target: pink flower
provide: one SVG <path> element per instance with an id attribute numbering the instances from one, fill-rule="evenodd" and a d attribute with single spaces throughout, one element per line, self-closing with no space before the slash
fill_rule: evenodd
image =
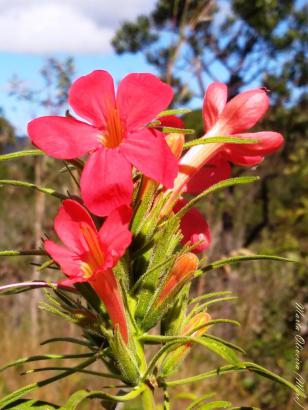
<path id="1" fill-rule="evenodd" d="M 132 236 L 128 228 L 131 215 L 131 209 L 124 206 L 112 212 L 107 218 L 102 227 L 98 231 L 87 210 L 74 200 L 65 200 L 62 205 L 55 219 L 54 228 L 64 247 L 50 240 L 45 241 L 44 246 L 49 255 L 58 263 L 68 278 L 60 282 L 65 285 L 71 285 L 82 282 L 89 282 L 103 302 L 113 324 L 118 326 L 124 340 L 127 344 L 128 338 L 128 332 L 124 307 L 120 290 L 116 277 L 112 270 L 131 242 Z"/>
<path id="2" fill-rule="evenodd" d="M 33 144 L 40 148 L 50 156 L 61 159 L 73 159 L 89 153 L 89 158 L 86 163 L 81 178 L 81 193 L 86 206 L 94 213 L 101 216 L 105 216 L 121 205 L 128 205 L 131 200 L 133 188 L 132 175 L 132 166 L 134 166 L 148 177 L 169 188 L 173 187 L 173 182 L 178 170 L 177 162 L 167 145 L 163 134 L 155 130 L 144 127 L 168 106 L 173 96 L 173 92 L 170 86 L 160 81 L 158 77 L 151 74 L 129 74 L 120 83 L 115 96 L 113 79 L 107 71 L 97 70 L 76 80 L 71 87 L 69 94 L 69 102 L 75 113 L 88 122 L 82 122 L 76 119 L 56 116 L 39 117 L 28 124 L 28 132 Z"/>
<path id="3" fill-rule="evenodd" d="M 280 148 L 283 143 L 283 136 L 277 132 L 267 131 L 252 133 L 242 133 L 253 127 L 264 115 L 268 109 L 269 105 L 269 99 L 265 91 L 261 88 L 255 89 L 241 93 L 227 103 L 227 85 L 220 83 L 212 83 L 207 90 L 204 101 L 203 110 L 203 118 L 206 132 L 204 137 L 209 138 L 217 136 L 259 139 L 259 143 L 247 144 L 214 143 L 195 146 L 190 149 L 181 159 L 179 163 L 180 170 L 174 183 L 173 192 L 166 203 L 162 214 L 168 213 L 172 207 L 176 199 L 185 187 L 205 164 L 209 164 L 212 160 L 218 158 L 232 162 L 238 165 L 251 166 L 258 164 L 263 160 L 264 156 L 273 152 Z"/>
<path id="4" fill-rule="evenodd" d="M 211 236 L 210 229 L 206 220 L 200 211 L 197 208 L 193 207 L 181 218 L 180 228 L 183 235 L 182 244 L 190 243 L 190 245 L 199 244 L 191 251 L 195 253 L 199 253 L 203 251 L 209 247 L 211 243 Z M 188 202 L 185 198 L 180 198 L 176 203 L 173 210 L 176 213 L 182 209 Z"/>
<path id="5" fill-rule="evenodd" d="M 221 181 L 229 178 L 231 174 L 232 170 L 229 162 L 223 159 L 219 153 L 215 158 L 212 159 L 193 176 L 188 182 L 186 186 L 186 191 L 190 194 L 198 194 L 209 188 L 211 186 Z"/>

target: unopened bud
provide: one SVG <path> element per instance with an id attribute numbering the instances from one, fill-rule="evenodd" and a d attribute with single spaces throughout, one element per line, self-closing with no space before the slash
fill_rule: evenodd
<path id="1" fill-rule="evenodd" d="M 179 159 L 180 158 L 182 153 L 185 140 L 185 138 L 183 134 L 175 133 L 171 133 L 166 136 L 166 141 L 168 145 L 175 157 Z"/>
<path id="2" fill-rule="evenodd" d="M 186 344 L 177 348 L 168 355 L 165 359 L 161 369 L 161 374 L 164 376 L 168 376 L 173 373 L 186 357 L 190 350 L 193 342 L 187 342 Z M 208 329 L 207 323 L 211 320 L 211 316 L 205 312 L 201 312 L 192 318 L 188 322 L 181 333 L 182 336 L 186 336 L 199 337 L 203 335 Z"/>
<path id="3" fill-rule="evenodd" d="M 195 254 L 191 253 L 186 253 L 177 258 L 170 272 L 169 272 L 167 280 L 158 298 L 157 305 L 159 305 L 167 298 L 176 290 L 180 287 L 192 277 L 198 266 L 199 260 Z"/>
<path id="4" fill-rule="evenodd" d="M 190 320 L 185 326 L 182 332 L 182 335 L 184 335 L 197 336 L 195 337 L 201 336 L 206 332 L 207 328 L 206 324 L 210 321 L 211 321 L 211 316 L 206 312 L 200 312 L 190 319 Z M 191 333 L 194 329 L 198 329 L 192 333 Z M 204 325 L 204 327 L 201 326 Z"/>

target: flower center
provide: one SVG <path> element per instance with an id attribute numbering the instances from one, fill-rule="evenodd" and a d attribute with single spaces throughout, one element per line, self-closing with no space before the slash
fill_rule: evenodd
<path id="1" fill-rule="evenodd" d="M 89 251 L 87 255 L 86 261 L 83 261 L 81 265 L 81 269 L 83 273 L 83 277 L 87 279 L 93 276 L 94 272 L 99 268 L 103 266 L 105 258 L 104 257 L 104 253 L 100 244 L 97 233 L 86 223 L 82 223 L 80 228 L 84 238 L 89 248 Z"/>
<path id="2" fill-rule="evenodd" d="M 108 112 L 106 124 L 106 129 L 103 134 L 100 138 L 100 142 L 107 148 L 114 148 L 120 145 L 123 139 L 124 135 L 124 129 L 119 113 L 118 109 L 115 107 L 111 107 Z"/>

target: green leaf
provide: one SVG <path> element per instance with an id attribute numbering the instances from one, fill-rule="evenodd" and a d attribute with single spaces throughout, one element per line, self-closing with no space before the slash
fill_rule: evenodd
<path id="1" fill-rule="evenodd" d="M 223 143 L 244 144 L 252 144 L 257 143 L 261 140 L 257 139 L 243 138 L 234 137 L 230 137 L 216 136 L 218 137 L 213 137 L 201 138 L 190 141 L 184 144 L 184 149 L 186 149 L 194 146 L 215 143 Z"/>
<path id="2" fill-rule="evenodd" d="M 29 188 L 36 190 L 41 192 L 55 197 L 62 200 L 67 199 L 67 196 L 51 188 L 47 188 L 36 185 L 36 184 L 24 181 L 14 180 L 0 180 L 0 186 L 3 185 L 13 186 Z"/>
<path id="3" fill-rule="evenodd" d="M 44 367 L 32 369 L 26 371 L 21 373 L 21 375 L 26 375 L 34 373 L 50 371 L 65 371 L 70 370 L 70 367 L 50 366 L 48 367 Z M 100 377 L 114 379 L 118 380 L 119 376 L 107 373 L 104 373 L 85 369 L 81 369 L 81 370 L 76 371 L 76 373 L 81 373 L 91 375 L 98 377 Z"/>
<path id="4" fill-rule="evenodd" d="M 17 294 L 36 289 L 41 288 L 51 287 L 55 287 L 55 288 L 59 285 L 56 283 L 50 283 L 50 284 L 44 281 L 35 281 L 31 282 L 24 282 L 9 284 L 1 286 L 0 287 L 0 296 L 5 296 Z"/>
<path id="5" fill-rule="evenodd" d="M 218 340 L 202 338 L 203 337 L 193 337 L 192 336 L 191 341 L 199 344 L 207 348 L 227 361 L 228 363 L 240 366 L 240 361 L 235 352 L 231 348 L 227 346 L 223 343 Z"/>
<path id="6" fill-rule="evenodd" d="M 193 312 L 195 313 L 193 314 L 206 310 L 207 308 L 207 307 L 213 304 L 220 303 L 220 302 L 235 301 L 239 299 L 238 297 L 224 297 L 220 298 L 214 299 L 204 303 L 199 306 L 194 307 Z"/>
<path id="7" fill-rule="evenodd" d="M 60 407 L 54 404 L 49 403 L 41 401 L 34 400 L 28 399 L 30 400 L 25 400 L 21 399 L 14 402 L 2 409 L 5 410 L 13 409 L 24 410 L 32 409 L 41 410 L 46 410 L 59 409 Z"/>
<path id="8" fill-rule="evenodd" d="M 217 393 L 208 393 L 200 397 L 195 399 L 186 409 L 187 410 L 196 410 L 200 406 L 196 407 L 197 405 L 201 405 L 202 403 L 203 402 L 209 398 L 214 396 Z"/>
<path id="9" fill-rule="evenodd" d="M 286 262 L 294 263 L 298 263 L 300 262 L 292 259 L 281 257 L 273 255 L 249 255 L 247 256 L 237 256 L 231 257 L 217 261 L 214 262 L 208 265 L 207 265 L 203 268 L 201 274 L 200 272 L 194 277 L 197 277 L 201 275 L 206 272 L 217 269 L 225 265 L 229 265 L 234 264 L 239 262 L 257 260 L 268 260 Z"/>
<path id="10" fill-rule="evenodd" d="M 206 196 L 211 193 L 226 187 L 238 185 L 246 184 L 258 181 L 260 177 L 248 176 L 243 176 L 245 177 L 240 177 L 230 178 L 226 180 L 221 181 L 213 185 L 194 198 L 179 211 L 175 216 L 181 218 L 186 214 L 186 212 L 194 206 L 201 200 Z"/>
<path id="11" fill-rule="evenodd" d="M 199 410 L 209 410 L 220 409 L 229 408 L 232 404 L 231 402 L 223 401 L 215 401 L 210 403 L 200 406 L 202 407 L 198 407 Z"/>
<path id="12" fill-rule="evenodd" d="M 89 366 L 96 361 L 96 357 L 92 357 L 75 367 L 73 367 L 66 371 L 64 371 L 57 375 L 47 379 L 25 386 L 18 390 L 6 396 L 0 400 L 0 408 L 7 406 L 15 402 L 19 399 L 27 394 L 37 390 L 42 387 L 67 377 Z"/>
<path id="13" fill-rule="evenodd" d="M 206 299 L 207 299 L 218 296 L 223 296 L 232 294 L 232 291 L 221 291 L 219 292 L 214 292 L 208 293 L 204 295 L 199 296 L 190 300 L 189 303 L 190 304 L 197 303 Z"/>
<path id="14" fill-rule="evenodd" d="M 195 382 L 199 382 L 206 379 L 224 374 L 235 371 L 242 371 L 246 370 L 251 371 L 262 376 L 271 380 L 279 383 L 289 388 L 301 397 L 306 398 L 305 392 L 292 383 L 270 371 L 254 363 L 250 362 L 242 362 L 237 365 L 229 365 L 218 368 L 211 371 L 194 376 L 182 379 L 169 381 L 165 381 L 165 385 L 168 387 L 172 387 L 180 385 L 189 384 Z"/>
<path id="15" fill-rule="evenodd" d="M 57 337 L 55 338 L 51 338 L 44 341 L 39 344 L 41 345 L 45 345 L 50 343 L 59 342 L 66 342 L 70 343 L 84 346 L 88 347 L 92 347 L 92 345 L 87 341 L 75 338 L 69 337 Z"/>
<path id="16" fill-rule="evenodd" d="M 41 156 L 45 155 L 44 152 L 43 152 L 39 150 L 36 149 L 32 150 L 28 150 L 13 152 L 8 154 L 0 155 L 0 161 L 4 161 L 19 158 L 29 156 Z"/>
<path id="17" fill-rule="evenodd" d="M 46 251 L 38 249 L 39 250 L 33 249 L 35 250 L 20 250 L 22 251 L 14 250 L 6 250 L 0 251 L 0 256 L 28 256 L 41 255 L 45 255 L 47 254 Z"/>
<path id="18" fill-rule="evenodd" d="M 245 367 L 243 367 L 243 361 L 240 366 L 227 365 L 198 375 L 182 379 L 174 380 L 165 382 L 166 386 L 170 387 L 174 387 L 180 385 L 188 384 L 201 381 L 210 378 L 235 371 L 241 371 L 245 370 Z"/>
<path id="19" fill-rule="evenodd" d="M 246 362 L 244 363 L 243 363 L 247 369 L 264 377 L 283 385 L 289 388 L 299 395 L 301 397 L 306 398 L 306 395 L 304 391 L 292 383 L 280 376 L 261 366 L 251 362 Z"/>
<path id="20" fill-rule="evenodd" d="M 0 368 L 0 372 L 1 372 L 9 368 L 23 364 L 42 360 L 53 360 L 58 359 L 56 360 L 69 359 L 80 358 L 93 357 L 94 353 L 84 353 L 80 354 L 60 355 L 55 354 L 43 355 L 38 355 L 22 358 L 12 362 L 10 362 L 1 367 Z"/>
<path id="21" fill-rule="evenodd" d="M 114 401 L 119 402 L 124 402 L 132 400 L 137 397 L 145 390 L 146 386 L 142 384 L 138 386 L 129 392 L 123 395 L 113 395 L 101 392 L 102 391 L 93 391 L 81 390 L 74 393 L 67 402 L 62 409 L 69 410 L 74 410 L 86 399 L 105 399 Z"/>
<path id="22" fill-rule="evenodd" d="M 159 126 L 159 125 L 154 128 L 161 128 L 163 133 L 170 133 L 187 134 L 194 134 L 195 132 L 195 130 L 194 129 L 180 128 L 171 127 Z"/>
<path id="23" fill-rule="evenodd" d="M 202 338 L 206 338 L 215 340 L 225 345 L 230 348 L 235 350 L 243 354 L 246 354 L 245 350 L 238 346 L 226 340 L 213 335 L 208 334 L 204 334 L 203 336 L 202 334 Z"/>
<path id="24" fill-rule="evenodd" d="M 165 116 L 173 115 L 177 115 L 186 114 L 192 111 L 191 109 L 185 108 L 182 108 L 178 109 L 172 109 L 163 111 L 156 117 L 159 118 Z"/>

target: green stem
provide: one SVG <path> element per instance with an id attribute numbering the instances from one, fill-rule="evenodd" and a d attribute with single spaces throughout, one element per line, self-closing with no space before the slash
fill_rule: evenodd
<path id="1" fill-rule="evenodd" d="M 153 392 L 152 391 L 149 387 L 147 385 L 144 391 L 141 396 L 142 396 L 142 409 L 145 410 L 154 410 L 156 409 Z"/>

